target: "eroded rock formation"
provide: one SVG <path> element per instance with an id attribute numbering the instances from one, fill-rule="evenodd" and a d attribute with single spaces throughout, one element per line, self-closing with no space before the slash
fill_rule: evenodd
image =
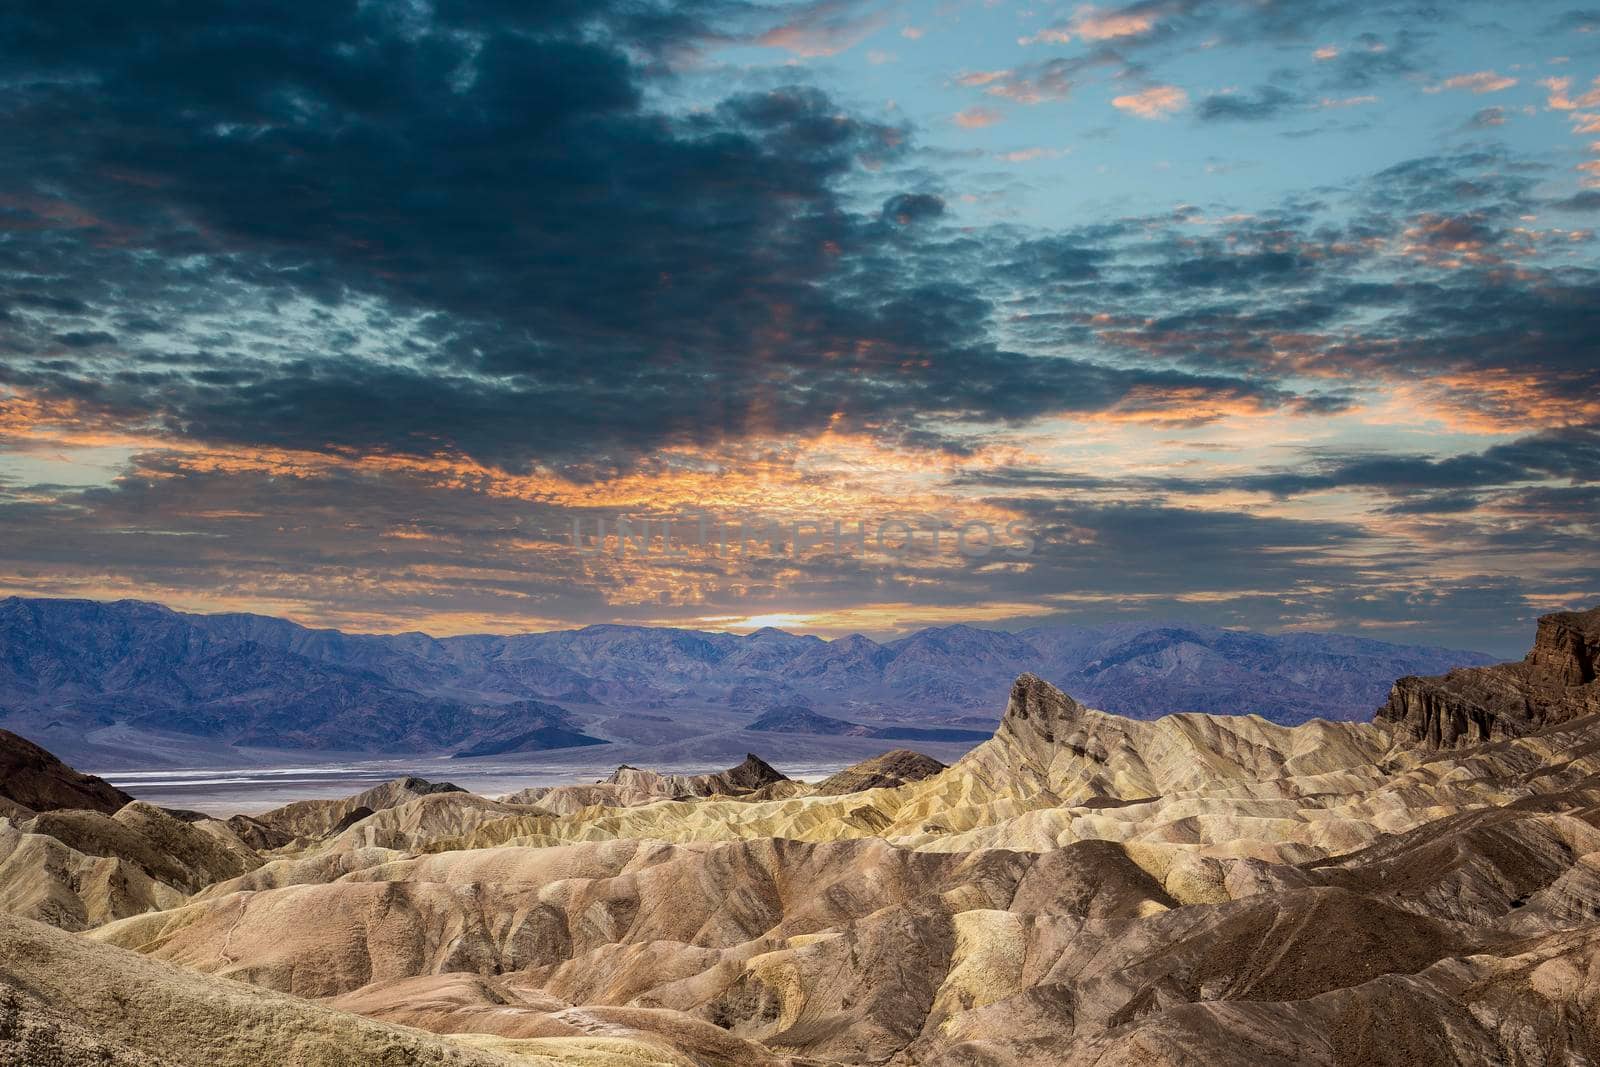
<path id="1" fill-rule="evenodd" d="M 788 780 L 757 759 L 717 774 L 676 778 L 624 767 L 607 782 L 490 799 L 405 784 L 263 820 L 294 840 L 254 853 L 226 823 L 191 823 L 131 804 L 114 818 L 138 840 L 104 829 L 90 813 L 65 813 L 34 825 L 30 848 L 127 866 L 163 887 L 119 909 L 100 907 L 79 938 L 13 918 L 0 920 L 0 1059 L 29 1040 L 64 1062 L 160 1062 L 180 1042 L 218 1052 L 205 1062 L 284 1062 L 286 1034 L 304 1028 L 306 1062 L 495 1062 L 762 1067 L 873 1064 L 1008 1067 L 1069 1065 L 1583 1063 L 1600 1054 L 1600 716 L 1581 713 L 1594 676 L 1589 614 L 1545 621 L 1534 655 L 1490 677 L 1524 685 L 1521 719 L 1495 704 L 1481 734 L 1414 729 L 1408 718 L 1284 727 L 1250 716 L 1173 715 L 1148 723 L 1094 711 L 1032 675 L 1017 679 L 995 737 L 946 769 L 908 752 L 887 753 L 816 787 Z M 137 981 L 136 1010 L 174 1019 L 165 1030 L 115 1015 L 112 989 Z M 219 1043 L 236 1027 L 249 1030 L 242 1051 Z M 46 869 L 0 864 L 5 879 Z"/>
<path id="2" fill-rule="evenodd" d="M 1600 712 L 1600 683 L 1597 679 L 1597 666 L 1600 662 L 1600 607 L 1584 612 L 1562 612 L 1540 618 L 1533 648 L 1523 661 L 1486 667 L 1459 668 L 1439 677 L 1408 676 L 1397 680 L 1387 703 L 1377 713 L 1380 720 L 1395 723 L 1407 736 L 1437 748 L 1519 736 L 1542 727 Z"/>

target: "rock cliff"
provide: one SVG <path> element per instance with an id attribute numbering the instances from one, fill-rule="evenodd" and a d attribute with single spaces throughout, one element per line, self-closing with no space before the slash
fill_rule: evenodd
<path id="1" fill-rule="evenodd" d="M 1600 685 L 1597 681 L 1597 665 L 1600 661 L 1600 611 L 1599 607 L 1582 612 L 1553 613 L 1540 618 L 1533 648 L 1522 661 L 1486 667 L 1461 668 L 1439 677 L 1403 677 L 1395 683 L 1387 703 L 1377 712 L 1377 720 L 1396 724 L 1401 734 L 1432 748 L 1447 748 L 1518 736 L 1600 711 Z"/>

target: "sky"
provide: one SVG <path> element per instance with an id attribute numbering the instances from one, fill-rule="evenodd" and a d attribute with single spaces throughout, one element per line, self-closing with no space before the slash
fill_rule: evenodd
<path id="1" fill-rule="evenodd" d="M 137 5 L 7 5 L 0 23 L 0 595 L 139 597 L 194 611 L 256 611 L 349 630 L 507 633 L 611 622 L 881 636 L 954 621 L 996 627 L 1174 618 L 1272 631 L 1307 628 L 1521 655 L 1538 613 L 1600 603 L 1600 10 L 1554 4 L 1159 0 L 1123 6 L 944 0 L 599 0 Z M 684 522 L 861 532 L 861 540 L 685 545 Z M 620 520 L 677 523 L 678 538 L 617 544 Z"/>

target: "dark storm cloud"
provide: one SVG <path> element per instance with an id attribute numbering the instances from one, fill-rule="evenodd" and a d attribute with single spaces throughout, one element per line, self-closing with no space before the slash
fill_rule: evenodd
<path id="1" fill-rule="evenodd" d="M 1261 121 L 1278 117 L 1302 106 L 1302 101 L 1294 94 L 1280 87 L 1268 85 L 1260 87 L 1250 93 L 1217 93 L 1205 97 L 1195 108 L 1196 117 L 1204 121 Z"/>
<path id="2" fill-rule="evenodd" d="M 1583 190 L 1569 197 L 1548 202 L 1548 206 L 1557 210 L 1576 212 L 1593 212 L 1600 211 L 1600 190 Z"/>
<path id="3" fill-rule="evenodd" d="M 0 27 L 0 51 L 25 77 L 0 119 L 13 150 L 9 179 L 69 203 L 71 224 L 35 206 L 40 241 L 0 253 L 28 287 L 0 295 L 2 306 L 45 305 L 82 323 L 52 323 L 55 346 L 92 348 L 95 321 L 127 313 L 126 291 L 144 289 L 142 324 L 153 331 L 252 303 L 308 298 L 329 308 L 297 341 L 269 352 L 242 326 L 189 345 L 143 334 L 83 371 L 15 366 L 7 380 L 124 416 L 153 415 L 171 431 L 230 442 L 433 449 L 450 446 L 510 467 L 590 449 L 625 454 L 664 444 L 845 426 L 896 436 L 930 410 L 973 419 L 1019 420 L 1115 405 L 1137 390 L 1179 387 L 1293 402 L 1293 391 L 1205 374 L 1147 373 L 1009 351 L 987 336 L 994 308 L 970 280 L 978 264 L 930 234 L 944 207 L 933 193 L 896 194 L 877 218 L 848 212 L 839 186 L 861 167 L 898 159 L 909 131 L 851 116 L 814 88 L 734 93 L 704 111 L 668 116 L 643 104 L 647 55 L 694 47 L 714 15 L 736 21 L 749 13 L 734 6 L 540 5 L 537 12 L 463 1 L 439 6 L 431 20 L 407 9 L 349 2 L 274 8 L 221 20 L 174 8 L 141 14 L 121 6 L 13 9 Z M 410 325 L 377 356 L 332 312 L 354 294 L 381 302 L 363 324 L 368 334 Z M 4 338 L 18 351 L 49 358 L 51 340 L 29 319 Z M 232 381 L 196 369 L 217 358 L 229 363 Z"/>
<path id="4" fill-rule="evenodd" d="M 1383 513 L 1393 515 L 1421 515 L 1470 514 L 1482 506 L 1483 501 L 1480 496 L 1470 493 L 1455 492 L 1431 494 L 1398 501 L 1380 509 Z"/>
<path id="5" fill-rule="evenodd" d="M 1080 595 L 1173 596 L 1249 588 L 1294 588 L 1328 583 L 1344 586 L 1366 584 L 1357 567 L 1346 560 L 1340 550 L 1360 545 L 1370 536 L 1354 524 L 1257 516 L 1238 511 L 1210 510 L 1159 503 L 1109 503 L 1068 499 L 1006 499 L 1002 502 L 1030 517 L 1041 546 L 1026 575 L 1018 577 L 1016 593 L 1025 596 L 1028 589 L 1072 590 Z"/>
<path id="6" fill-rule="evenodd" d="M 1390 492 L 1429 492 L 1437 490 L 1465 490 L 1547 479 L 1593 482 L 1600 479 L 1600 428 L 1573 427 L 1537 434 L 1479 452 L 1439 459 L 1423 456 L 1392 455 L 1336 457 L 1296 470 L 1246 477 L 1231 484 L 1239 487 L 1285 496 L 1344 487 L 1365 487 Z"/>
<path id="7" fill-rule="evenodd" d="M 885 220 L 902 225 L 935 219 L 943 215 L 945 210 L 945 201 L 936 195 L 921 193 L 903 193 L 892 196 L 885 202 L 882 213 Z"/>

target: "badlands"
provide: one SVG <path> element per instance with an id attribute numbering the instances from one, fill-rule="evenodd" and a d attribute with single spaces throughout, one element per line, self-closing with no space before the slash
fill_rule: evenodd
<path id="1" fill-rule="evenodd" d="M 754 755 L 732 770 L 688 778 L 623 767 L 605 783 L 533 789 L 494 800 L 410 777 L 341 801 L 315 801 L 224 821 L 134 801 L 0 732 L 0 1065 L 569 1064 L 593 1067 L 818 1065 L 1565 1064 L 1600 1061 L 1600 609 L 1545 617 L 1524 662 L 1400 680 L 1372 722 L 1278 726 L 1254 716 L 1178 714 L 1146 722 L 1091 710 L 1032 674 L 1016 679 L 995 736 L 948 768 L 914 753 L 892 752 L 816 785 L 789 780 Z"/>

